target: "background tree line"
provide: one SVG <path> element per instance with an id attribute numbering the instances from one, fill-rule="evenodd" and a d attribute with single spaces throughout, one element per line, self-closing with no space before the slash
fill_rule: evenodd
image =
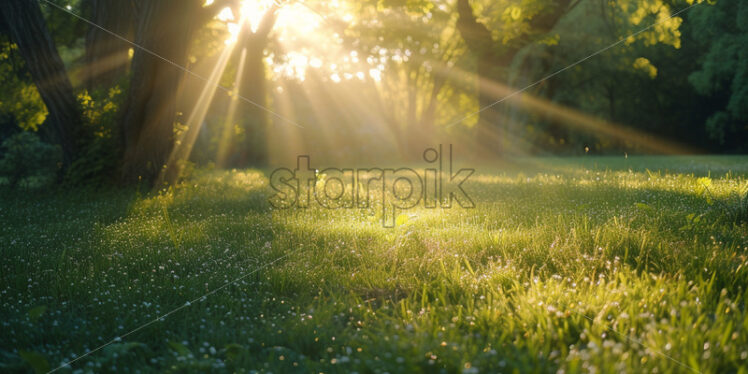
<path id="1" fill-rule="evenodd" d="M 219 75 L 219 84 L 231 91 L 216 93 L 198 124 L 188 123 L 207 84 L 204 79 L 214 71 L 226 41 L 232 37 L 230 20 L 222 16 L 227 9 L 237 16 L 245 4 L 238 0 L 5 0 L 0 5 L 0 79 L 5 89 L 0 94 L 0 141 L 3 145 L 0 166 L 6 183 L 17 184 L 36 172 L 72 183 L 160 183 L 177 181 L 182 167 L 168 163 L 188 132 L 194 137 L 186 151 L 176 152 L 183 160 L 222 167 L 256 167 L 288 161 L 301 152 L 311 152 L 323 159 L 367 160 L 418 157 L 420 147 L 441 141 L 462 142 L 486 158 L 520 154 L 641 153 L 700 152 L 724 153 L 745 152 L 748 129 L 748 55 L 748 4 L 737 0 L 709 1 L 670 19 L 670 14 L 693 4 L 693 0 L 430 0 L 378 0 L 300 3 L 292 1 L 266 7 L 250 27 L 249 22 L 232 36 L 236 45 Z M 539 84 L 532 83 L 624 38 L 617 46 Z M 491 105 L 521 88 L 528 90 L 496 105 Z"/>

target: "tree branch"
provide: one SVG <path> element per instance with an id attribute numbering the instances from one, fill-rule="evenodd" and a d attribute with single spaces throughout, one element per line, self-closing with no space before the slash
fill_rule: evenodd
<path id="1" fill-rule="evenodd" d="M 550 32 L 555 26 L 561 18 L 577 5 L 581 2 L 578 0 L 575 1 L 571 0 L 558 0 L 554 8 L 535 17 L 530 22 L 531 30 L 537 30 L 539 33 L 544 34 Z"/>
<path id="2" fill-rule="evenodd" d="M 457 27 L 468 47 L 474 54 L 485 54 L 492 50 L 495 43 L 491 34 L 487 27 L 478 21 L 474 13 L 474 11 L 468 0 L 458 0 L 457 7 L 459 17 L 457 23 Z"/>

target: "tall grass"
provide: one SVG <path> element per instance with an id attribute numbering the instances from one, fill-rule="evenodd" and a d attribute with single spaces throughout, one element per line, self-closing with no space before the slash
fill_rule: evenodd
<path id="1" fill-rule="evenodd" d="M 481 168 L 466 187 L 478 206 L 474 209 L 414 209 L 392 229 L 386 229 L 371 210 L 273 209 L 267 204 L 267 180 L 260 171 L 203 173 L 176 189 L 143 197 L 129 191 L 85 193 L 63 192 L 38 196 L 6 193 L 0 205 L 0 294 L 0 372 L 53 369 L 105 343 L 113 342 L 61 371 L 106 372 L 456 372 L 662 372 L 746 373 L 748 366 L 748 317 L 745 306 L 748 278 L 748 223 L 720 204 L 735 204 L 733 197 L 744 192 L 748 175 L 747 158 L 627 158 L 520 159 L 515 166 Z M 177 312 L 122 339 L 114 339 L 179 307 Z M 199 297 L 227 284 L 231 284 L 205 298 Z"/>

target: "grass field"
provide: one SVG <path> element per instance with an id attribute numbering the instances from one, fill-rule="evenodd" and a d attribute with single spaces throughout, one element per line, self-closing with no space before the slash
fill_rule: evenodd
<path id="1" fill-rule="evenodd" d="M 523 159 L 507 165 L 481 167 L 465 186 L 477 205 L 475 209 L 414 209 L 389 230 L 368 210 L 273 210 L 268 204 L 267 178 L 261 172 L 200 172 L 175 190 L 142 195 L 133 190 L 106 191 L 4 192 L 0 204 L 0 372 L 49 371 L 102 345 L 108 345 L 70 364 L 59 372 L 261 372 L 370 373 L 659 372 L 748 373 L 748 205 L 742 199 L 748 186 L 748 157 L 621 157 L 617 158 Z"/>

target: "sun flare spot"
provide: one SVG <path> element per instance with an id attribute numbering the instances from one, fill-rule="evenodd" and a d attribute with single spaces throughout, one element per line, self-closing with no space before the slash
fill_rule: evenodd
<path id="1" fill-rule="evenodd" d="M 274 6 L 278 6 L 281 2 L 277 0 L 244 0 L 241 4 L 241 19 L 249 23 L 250 28 L 252 32 L 256 32 L 265 14 Z"/>

